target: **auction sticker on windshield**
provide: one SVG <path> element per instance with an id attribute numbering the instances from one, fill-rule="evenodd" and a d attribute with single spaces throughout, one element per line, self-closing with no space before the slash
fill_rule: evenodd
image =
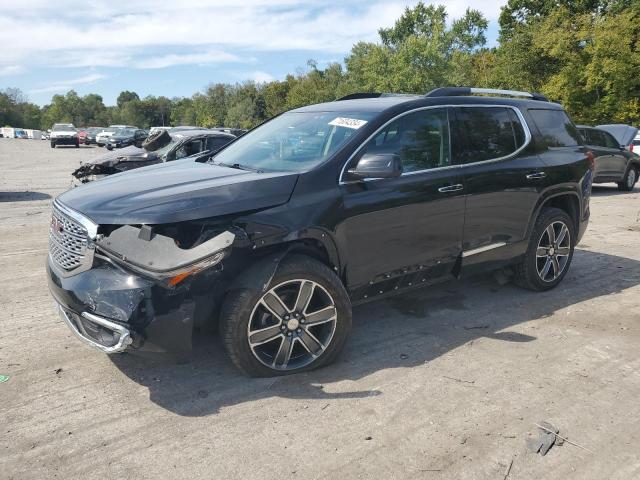
<path id="1" fill-rule="evenodd" d="M 342 117 L 338 117 L 328 123 L 330 125 L 344 127 L 354 129 L 358 129 L 365 125 L 368 121 L 357 119 L 348 118 Z"/>

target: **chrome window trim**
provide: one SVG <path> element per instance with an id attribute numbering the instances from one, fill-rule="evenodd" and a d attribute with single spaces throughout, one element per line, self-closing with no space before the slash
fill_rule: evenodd
<path id="1" fill-rule="evenodd" d="M 521 123 L 525 136 L 525 140 L 522 146 L 510 154 L 505 156 L 470 163 L 455 165 L 451 165 L 402 173 L 401 177 L 428 172 L 433 172 L 451 169 L 460 169 L 465 167 L 488 163 L 503 161 L 512 158 L 520 153 L 530 144 L 532 137 L 529 127 L 522 113 L 517 107 L 509 105 L 491 104 L 468 104 L 462 105 L 449 104 L 445 105 L 440 105 L 420 107 L 400 113 L 386 122 L 371 134 L 349 157 L 343 166 L 340 173 L 338 185 L 347 185 L 361 182 L 363 180 L 342 181 L 345 170 L 354 157 L 377 135 L 390 124 L 403 116 L 421 111 L 442 108 L 446 109 L 453 108 L 508 108 L 513 110 Z M 371 181 L 386 180 L 382 178 L 370 178 L 363 181 Z M 449 137 L 450 145 L 452 136 L 450 130 Z"/>
<path id="2" fill-rule="evenodd" d="M 94 240 L 97 235 L 98 225 L 92 221 L 92 220 L 62 204 L 58 199 L 54 199 L 54 206 L 60 210 L 61 212 L 77 222 L 84 227 L 87 231 L 89 239 Z"/>

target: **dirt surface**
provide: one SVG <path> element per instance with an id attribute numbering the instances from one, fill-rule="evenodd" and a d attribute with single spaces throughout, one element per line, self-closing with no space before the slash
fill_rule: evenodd
<path id="1" fill-rule="evenodd" d="M 532 293 L 508 284 L 501 287 L 490 275 L 446 284 L 355 308 L 352 337 L 339 362 L 316 372 L 278 379 L 250 379 L 239 374 L 225 357 L 215 336 L 199 336 L 192 362 L 153 362 L 128 355 L 109 357 L 80 343 L 55 314 L 44 278 L 50 202 L 70 184 L 70 173 L 81 159 L 90 159 L 105 150 L 87 147 L 50 149 L 48 142 L 0 139 L 0 270 L 3 274 L 0 302 L 4 314 L 0 334 L 0 374 L 11 377 L 0 385 L 0 478 L 181 478 L 236 479 L 315 478 L 446 479 L 640 479 L 640 191 L 620 194 L 614 185 L 594 188 L 591 223 L 562 285 L 548 293 Z M 526 438 L 539 436 L 535 424 L 545 420 L 560 428 L 560 434 L 590 451 L 568 444 L 553 447 L 545 457 L 526 451 Z"/>

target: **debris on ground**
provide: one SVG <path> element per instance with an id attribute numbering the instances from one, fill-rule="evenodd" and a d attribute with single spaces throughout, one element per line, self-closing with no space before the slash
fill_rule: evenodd
<path id="1" fill-rule="evenodd" d="M 8 381 L 10 377 L 7 375 L 0 375 L 0 383 L 3 383 Z"/>
<path id="2" fill-rule="evenodd" d="M 535 424 L 537 427 L 546 432 L 555 435 L 555 444 L 561 446 L 566 442 L 572 445 L 582 449 L 592 454 L 596 454 L 593 451 L 577 443 L 572 441 L 565 437 L 558 435 L 559 432 L 556 428 L 554 434 L 554 427 L 546 422 L 541 422 L 543 425 Z"/>
<path id="3" fill-rule="evenodd" d="M 474 384 L 475 384 L 475 380 L 465 380 L 447 376 L 444 376 L 442 377 L 459 383 Z"/>
<path id="4" fill-rule="evenodd" d="M 550 423 L 543 421 L 536 425 L 539 429 L 539 434 L 538 438 L 531 438 L 527 439 L 527 446 L 532 453 L 540 453 L 543 457 L 547 453 L 556 442 L 556 436 L 560 431 Z"/>
<path id="5" fill-rule="evenodd" d="M 506 480 L 510 474 L 513 463 L 513 457 L 506 468 L 504 475 L 504 480 Z"/>
<path id="6" fill-rule="evenodd" d="M 62 373 L 63 369 L 61 368 L 56 368 L 58 369 L 54 370 L 54 372 L 56 375 L 60 375 L 58 374 Z"/>

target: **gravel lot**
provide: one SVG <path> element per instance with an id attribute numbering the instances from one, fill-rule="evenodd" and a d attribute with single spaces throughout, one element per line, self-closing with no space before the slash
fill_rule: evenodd
<path id="1" fill-rule="evenodd" d="M 622 194 L 613 185 L 594 188 L 591 224 L 575 255 L 569 274 L 559 288 L 541 295 L 498 283 L 490 276 L 449 283 L 355 308 L 352 337 L 339 363 L 319 371 L 280 379 L 250 379 L 239 374 L 225 357 L 215 336 L 200 335 L 191 363 L 148 362 L 129 355 L 109 357 L 80 343 L 55 315 L 44 277 L 50 202 L 70 185 L 70 173 L 79 163 L 105 151 L 92 147 L 50 149 L 48 142 L 0 139 L 0 269 L 4 278 L 0 304 L 5 314 L 0 333 L 0 373 L 11 378 L 0 385 L 0 478 L 161 478 L 272 479 L 276 478 L 487 479 L 640 479 L 640 247 L 640 190 Z M 553 447 L 545 457 L 526 451 L 525 439 L 539 435 L 535 423 L 545 420 L 560 428 L 560 434 L 590 451 L 568 444 Z"/>

